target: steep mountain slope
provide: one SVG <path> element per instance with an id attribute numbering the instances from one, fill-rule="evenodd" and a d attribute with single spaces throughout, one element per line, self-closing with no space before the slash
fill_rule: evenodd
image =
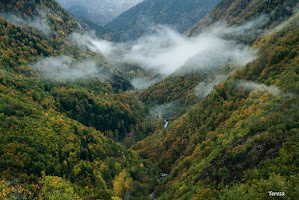
<path id="1" fill-rule="evenodd" d="M 243 44 L 252 44 L 261 33 L 274 27 L 290 17 L 294 11 L 290 8 L 296 7 L 296 1 L 290 0 L 288 1 L 276 1 L 268 4 L 268 1 L 249 1 L 245 3 L 245 1 L 221 1 L 210 14 L 189 30 L 186 32 L 189 37 L 195 37 L 203 31 L 215 26 L 219 26 L 219 22 L 225 22 L 231 26 L 236 28 L 237 32 L 227 34 L 227 38 L 237 41 Z M 180 68 L 177 72 L 168 77 L 161 82 L 156 84 L 141 92 L 139 96 L 142 101 L 149 105 L 159 105 L 172 102 L 173 101 L 179 101 L 181 105 L 191 105 L 197 102 L 196 98 L 202 98 L 202 96 L 198 94 L 198 88 L 194 87 L 200 83 L 206 83 L 201 87 L 206 87 L 207 91 L 211 91 L 208 88 L 214 85 L 209 86 L 209 83 L 216 83 L 223 79 L 222 75 L 232 73 L 230 66 L 223 66 L 222 68 L 206 72 L 201 70 L 193 69 L 189 69 L 184 66 Z M 245 31 L 246 33 L 239 28 L 248 25 L 253 27 Z M 220 29 L 217 31 L 225 31 L 225 29 Z M 251 14 L 247 15 L 247 9 Z M 186 107 L 181 109 L 186 111 Z M 231 14 L 227 14 L 227 12 L 231 12 Z M 247 17 L 243 17 L 246 13 Z M 184 88 L 181 90 L 177 88 Z"/>
<path id="2" fill-rule="evenodd" d="M 122 13 L 135 5 L 141 2 L 143 0 L 121 0 L 123 1 L 115 0 L 87 0 L 83 1 L 77 0 L 58 0 L 59 3 L 72 14 L 76 16 L 81 17 L 94 23 L 103 25 L 109 22 Z"/>
<path id="3" fill-rule="evenodd" d="M 293 0 L 284 1 L 282 0 L 272 1 L 258 0 L 254 1 L 246 0 L 245 1 L 239 0 L 235 1 L 229 0 L 227 1 L 222 1 L 214 8 L 213 12 L 208 15 L 202 20 L 200 21 L 189 30 L 187 31 L 187 35 L 191 36 L 199 33 L 203 29 L 207 27 L 211 26 L 216 22 L 222 20 L 226 22 L 230 25 L 237 25 L 241 23 L 245 20 L 255 19 L 257 17 L 264 15 L 265 19 L 260 29 L 266 28 L 270 28 L 275 26 L 283 21 L 291 15 L 296 5 L 297 1 Z"/>
<path id="4" fill-rule="evenodd" d="M 236 72 L 225 81 L 219 83 L 212 93 L 195 105 L 184 115 L 179 119 L 171 123 L 167 129 L 161 130 L 132 147 L 144 158 L 152 158 L 158 161 L 161 168 L 169 175 L 156 190 L 156 195 L 160 199 L 271 199 L 267 191 L 285 191 L 286 198 L 293 199 L 298 195 L 298 151 L 298 75 L 299 60 L 298 53 L 298 14 L 296 10 L 290 18 L 289 5 L 295 7 L 295 1 L 275 1 L 271 7 L 274 12 L 281 11 L 265 28 L 274 28 L 256 38 L 253 42 L 254 46 L 260 49 L 259 58 Z M 236 1 L 221 1 L 218 6 L 225 5 L 231 10 L 237 13 L 243 9 L 235 7 Z M 248 1 L 244 6 L 251 4 L 250 9 L 257 10 L 261 13 L 268 13 L 263 9 L 254 6 Z M 223 16 L 219 15 L 219 19 L 232 19 L 232 24 L 237 23 L 232 15 Z M 213 11 L 209 16 L 215 16 L 220 8 Z M 287 19 L 283 24 L 277 25 L 282 21 Z M 176 96 L 174 91 L 171 97 Z M 270 17 L 274 13 L 269 13 Z M 240 23 L 245 22 L 236 20 Z"/>
<path id="5" fill-rule="evenodd" d="M 124 147 L 104 137 L 102 133 L 92 128 L 84 126 L 52 108 L 45 108 L 52 100 L 50 95 L 40 103 L 34 100 L 34 96 L 30 95 L 29 91 L 25 94 L 19 91 L 19 87 L 26 87 L 30 81 L 33 86 L 38 82 L 8 73 L 2 70 L 1 73 L 0 131 L 1 145 L 0 155 L 1 171 L 1 180 L 10 181 L 6 187 L 0 187 L 2 195 L 7 198 L 10 196 L 19 197 L 21 195 L 30 199 L 42 194 L 41 188 L 46 186 L 38 181 L 45 175 L 64 177 L 64 179 L 71 181 L 75 191 L 80 197 L 89 198 L 109 199 L 113 196 L 123 197 L 129 190 L 132 197 L 148 196 L 153 179 L 148 176 L 154 177 L 157 172 L 153 171 L 149 173 L 145 169 L 155 170 L 155 167 L 148 167 L 152 162 L 139 159 L 134 152 L 127 151 Z M 36 95 L 41 95 L 40 88 L 36 87 L 30 91 Z M 62 195 L 58 190 L 49 189 L 47 196 L 57 193 Z M 122 181 L 127 181 L 127 186 L 121 185 Z M 17 191 L 13 190 L 12 188 L 24 188 Z M 62 188 L 67 188 L 68 184 L 62 186 Z M 55 199 L 60 198 L 56 194 Z M 55 186 L 55 177 L 53 183 Z M 138 191 L 144 191 L 143 194 Z M 141 180 L 142 184 L 138 183 Z"/>
<path id="6" fill-rule="evenodd" d="M 115 42 L 119 42 L 122 41 L 122 36 L 118 33 L 109 29 L 105 28 L 102 26 L 98 24 L 92 22 L 88 20 L 78 17 L 74 16 L 75 20 L 80 23 L 81 26 L 85 33 L 86 32 L 94 31 L 96 36 L 99 38 L 106 40 Z"/>
<path id="7" fill-rule="evenodd" d="M 121 198 L 125 196 L 133 198 L 146 198 L 153 188 L 158 167 L 150 161 L 140 159 L 135 152 L 127 150 L 120 144 L 108 139 L 104 135 L 117 139 L 123 139 L 131 126 L 138 122 L 146 114 L 145 109 L 133 96 L 122 91 L 130 88 L 131 84 L 117 72 L 105 57 L 99 53 L 95 53 L 72 42 L 70 34 L 77 30 L 78 23 L 53 0 L 41 0 L 39 1 L 1 1 L 0 34 L 0 162 L 0 199 L 12 198 L 16 199 L 51 198 L 55 199 L 80 198 L 102 199 Z"/>
<path id="8" fill-rule="evenodd" d="M 17 15 L 19 17 L 27 18 L 29 17 L 28 21 L 34 21 L 36 16 L 40 16 L 40 23 L 45 26 L 45 19 L 50 27 L 51 31 L 64 35 L 69 34 L 75 31 L 78 27 L 78 23 L 73 19 L 71 15 L 64 10 L 56 1 L 52 1 L 38 0 L 39 1 L 31 0 L 26 1 L 2 1 L 1 3 L 0 12 L 3 14 L 9 13 Z M 18 18 L 8 17 L 15 22 L 19 22 L 22 25 L 26 25 L 26 23 Z M 54 10 L 56 12 L 50 12 Z M 34 24 L 36 23 L 31 23 Z"/>
<path id="9" fill-rule="evenodd" d="M 153 26 L 157 24 L 161 24 L 168 25 L 176 29 L 180 32 L 184 32 L 191 27 L 202 18 L 211 11 L 214 7 L 219 1 L 217 0 L 204 1 L 202 0 L 188 0 L 184 1 L 176 0 L 166 0 L 162 1 L 156 0 L 145 0 L 122 14 L 112 21 L 105 26 L 112 29 L 117 31 L 122 34 L 125 39 L 129 40 L 133 40 L 139 37 L 146 32 Z"/>
<path id="10" fill-rule="evenodd" d="M 198 23 L 208 29 L 222 19 L 238 30 L 238 25 L 244 25 L 249 17 L 264 22 L 244 34 L 226 34 L 226 38 L 252 45 L 254 49 L 258 49 L 257 58 L 243 67 L 232 67 L 228 64 L 205 72 L 184 66 L 161 82 L 141 92 L 128 91 L 133 87 L 114 66 L 100 53 L 95 53 L 77 41 L 84 40 L 77 32 L 83 28 L 53 0 L 39 0 L 19 1 L 1 1 L 0 28 L 0 199 L 149 199 L 153 197 L 160 199 L 272 199 L 267 191 L 284 192 L 285 199 L 296 199 L 299 193 L 298 138 L 298 115 L 299 19 L 295 0 L 274 0 L 238 1 L 222 0 L 210 15 L 215 21 L 204 20 Z M 137 74 L 152 76 L 137 66 L 127 65 L 125 75 L 131 79 Z M 203 29 L 196 26 L 187 34 L 196 35 Z M 219 83 L 211 87 L 208 83 L 216 78 Z M 162 120 L 166 111 L 172 118 Z M 122 141 L 128 149 L 116 141 Z M 175 104 L 181 108 L 176 111 Z M 218 74 L 225 74 L 220 79 Z"/>
<path id="11" fill-rule="evenodd" d="M 250 196 L 258 196 L 262 199 L 268 199 L 268 190 L 272 190 L 275 184 L 279 183 L 277 191 L 284 191 L 283 184 L 289 185 L 288 198 L 293 199 L 298 193 L 298 188 L 294 187 L 288 180 L 292 180 L 292 176 L 297 176 L 298 172 L 296 146 L 298 142 L 298 124 L 296 111 L 298 107 L 297 98 L 298 93 L 294 91 L 298 86 L 296 69 L 298 71 L 298 56 L 286 56 L 278 61 L 273 59 L 284 51 L 295 52 L 298 46 L 298 32 L 298 28 L 278 33 L 265 39 L 261 44 L 264 49 L 259 59 L 248 66 L 217 87 L 214 92 L 198 105 L 193 108 L 182 121 L 174 124 L 172 129 L 165 135 L 168 139 L 164 141 L 168 154 L 161 162 L 167 168 L 173 163 L 166 185 L 166 192 L 162 195 L 164 199 L 201 197 L 207 199 L 218 198 L 229 199 L 233 196 L 237 199 L 241 198 L 250 199 Z M 263 188 L 257 191 L 253 188 L 265 181 Z M 236 189 L 228 188 L 224 190 L 225 186 L 234 184 Z M 285 179 L 280 183 L 279 173 Z M 268 50 L 273 48 L 278 49 L 273 53 Z M 281 38 L 274 43 L 275 36 Z M 184 152 L 176 161 L 180 152 Z M 220 189 L 224 192 L 217 193 Z M 273 80 L 274 76 L 277 82 Z"/>
<path id="12" fill-rule="evenodd" d="M 62 85 L 66 86 L 65 94 L 55 93 L 50 94 L 55 95 L 56 107 L 60 111 L 67 111 L 69 116 L 89 126 L 97 124 L 97 129 L 103 131 L 115 130 L 118 129 L 118 137 L 123 138 L 131 125 L 137 121 L 139 117 L 133 117 L 136 113 L 131 113 L 124 105 L 120 105 L 116 99 L 123 98 L 124 103 L 128 101 L 132 103 L 133 107 L 142 110 L 142 106 L 139 106 L 137 102 L 127 95 L 115 95 L 114 92 L 120 90 L 128 90 L 133 86 L 117 72 L 103 55 L 94 53 L 87 49 L 83 49 L 71 43 L 69 39 L 63 39 L 71 29 L 64 28 L 64 35 L 60 35 L 61 31 L 57 28 L 58 32 L 54 31 L 57 23 L 49 27 L 54 29 L 51 34 L 45 34 L 36 29 L 23 26 L 17 26 L 7 22 L 5 19 L 1 19 L 2 30 L 1 31 L 1 50 L 2 54 L 0 61 L 2 68 L 8 71 L 13 71 L 20 74 L 29 77 L 46 79 L 49 85 L 48 92 L 51 91 L 51 87 L 56 85 L 52 83 L 53 79 L 59 82 L 63 82 Z M 98 115 L 103 112 L 107 114 L 111 113 L 106 117 L 110 117 L 110 123 L 103 123 L 103 118 Z M 77 78 L 84 80 L 73 84 L 72 79 L 79 75 Z M 112 108 L 106 104 L 106 101 L 114 102 Z M 77 95 L 76 104 L 72 98 L 76 93 L 81 93 Z M 130 118 L 122 122 L 121 121 L 124 115 Z M 117 114 L 113 111 L 120 109 L 122 112 Z M 69 65 L 70 69 L 66 70 L 64 64 Z M 94 74 L 84 82 L 86 76 Z M 88 103 L 82 100 L 86 97 L 89 99 Z M 103 96 L 104 93 L 111 94 L 111 96 Z M 104 78 L 108 82 L 103 82 Z M 79 88 L 83 91 L 75 90 Z M 71 19 L 74 23 L 78 23 Z M 140 116 L 142 112 L 138 112 Z"/>

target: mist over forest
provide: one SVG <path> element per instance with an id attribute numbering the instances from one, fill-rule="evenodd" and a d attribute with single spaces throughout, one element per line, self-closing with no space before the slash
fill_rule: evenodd
<path id="1" fill-rule="evenodd" d="M 295 199 L 299 196 L 298 168 L 298 95 L 299 88 L 298 66 L 299 7 L 297 0 L 257 0 L 253 1 L 201 0 L 124 0 L 120 1 L 96 0 L 81 1 L 77 0 L 13 0 L 0 2 L 0 199 L 103 199 L 107 200 L 154 199 L 162 200 L 183 199 L 267 199 L 278 198 Z"/>

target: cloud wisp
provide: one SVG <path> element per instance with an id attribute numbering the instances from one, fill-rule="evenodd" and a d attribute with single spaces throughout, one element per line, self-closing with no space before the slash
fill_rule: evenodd
<path id="1" fill-rule="evenodd" d="M 97 38 L 96 37 L 95 33 L 91 31 L 83 35 L 82 35 L 78 33 L 72 33 L 69 38 L 69 41 L 73 42 L 80 46 L 82 48 L 88 48 L 93 51 L 95 52 L 99 52 L 108 57 L 111 58 L 113 54 L 114 54 L 117 52 L 117 48 L 115 47 L 113 43 L 105 40 L 100 40 Z"/>
<path id="2" fill-rule="evenodd" d="M 155 84 L 156 83 L 161 81 L 162 79 L 162 77 L 152 78 L 154 79 L 139 77 L 141 78 L 136 78 L 132 79 L 131 84 L 137 89 L 142 90 L 148 88 L 150 86 Z"/>
<path id="3" fill-rule="evenodd" d="M 258 83 L 251 81 L 243 80 L 239 80 L 238 83 L 237 87 L 240 89 L 244 89 L 248 91 L 259 92 L 265 93 L 269 93 L 273 95 L 285 98 L 291 97 L 292 98 L 297 98 L 297 94 L 292 93 L 288 93 L 283 91 L 277 87 L 272 85 L 267 85 L 259 83 Z"/>
<path id="4" fill-rule="evenodd" d="M 74 61 L 71 57 L 65 56 L 60 56 L 56 57 L 48 57 L 40 60 L 32 66 L 32 67 L 40 72 L 42 77 L 46 79 L 48 79 L 56 81 L 74 81 L 87 78 L 91 76 L 92 75 L 103 78 L 104 79 L 108 78 L 108 75 L 102 72 L 101 71 L 95 62 L 91 60 L 84 60 L 80 62 L 76 61 Z"/>
<path id="5" fill-rule="evenodd" d="M 18 26 L 24 26 L 31 27 L 47 35 L 51 34 L 52 32 L 49 26 L 48 25 L 46 17 L 42 17 L 34 16 L 30 18 L 26 19 L 18 16 L 12 13 L 0 13 L 0 16 L 4 18 L 9 22 L 14 24 Z"/>
<path id="6" fill-rule="evenodd" d="M 152 113 L 153 111 L 153 115 L 156 119 L 163 118 L 168 118 L 176 115 L 180 106 L 181 105 L 177 102 L 171 102 L 163 105 L 159 105 L 154 107 L 151 107 Z"/>
<path id="7" fill-rule="evenodd" d="M 238 83 L 238 88 L 247 90 L 248 91 L 252 91 L 265 92 L 270 93 L 277 96 L 282 96 L 287 95 L 284 92 L 277 87 L 275 86 L 271 86 L 263 84 L 252 82 L 254 81 L 250 81 L 240 80 Z"/>
<path id="8" fill-rule="evenodd" d="M 219 37 L 226 36 L 246 35 L 248 34 L 248 32 L 254 31 L 260 33 L 264 31 L 264 30 L 261 29 L 262 26 L 266 24 L 266 20 L 268 16 L 269 15 L 264 14 L 252 20 L 250 20 L 245 23 L 238 26 L 228 26 L 228 24 L 224 21 L 220 21 L 215 24 L 210 30 L 210 33 L 211 31 L 213 35 L 221 36 Z"/>
<path id="9" fill-rule="evenodd" d="M 213 90 L 216 85 L 221 82 L 226 80 L 227 76 L 223 74 L 218 74 L 220 75 L 216 75 L 209 78 L 204 81 L 199 83 L 195 88 L 195 94 L 201 99 L 209 95 Z"/>

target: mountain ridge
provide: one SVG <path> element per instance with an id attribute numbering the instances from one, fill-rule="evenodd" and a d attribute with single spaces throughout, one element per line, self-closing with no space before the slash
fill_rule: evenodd
<path id="1" fill-rule="evenodd" d="M 210 12 L 219 0 L 213 0 L 208 2 L 199 0 L 193 1 L 183 1 L 169 0 L 165 1 L 149 0 L 145 0 L 123 13 L 115 19 L 104 26 L 119 32 L 128 40 L 132 40 L 136 39 L 146 32 L 150 26 L 154 26 L 158 24 L 162 24 L 166 25 L 171 26 L 181 32 L 185 31 L 196 23 L 200 19 Z"/>
<path id="2" fill-rule="evenodd" d="M 67 10 L 74 15 L 85 19 L 97 24 L 103 25 L 109 22 L 119 15 L 120 14 L 133 6 L 141 2 L 143 0 L 127 0 L 117 1 L 109 0 L 111 1 L 103 0 L 99 1 L 91 0 L 84 1 L 84 3 L 80 1 L 58 0 L 59 3 Z"/>
<path id="3" fill-rule="evenodd" d="M 164 79 L 145 89 L 135 90 L 130 82 L 137 77 L 159 79 L 159 70 L 147 70 L 136 64 L 119 62 L 116 66 L 107 58 L 82 35 L 87 27 L 83 27 L 54 0 L 1 1 L 1 4 L 0 33 L 0 199 L 162 199 L 273 199 L 267 191 L 282 191 L 287 199 L 296 199 L 299 193 L 298 164 L 298 115 L 299 19 L 297 2 L 293 0 L 269 0 L 244 1 L 221 0 L 209 15 L 197 23 L 186 35 L 174 37 L 203 48 L 204 54 L 195 54 L 180 67 Z M 221 43 L 214 48 L 206 48 L 194 39 L 206 31 L 214 40 L 204 39 Z M 162 40 L 158 47 L 165 44 L 176 47 L 171 40 Z M 238 62 L 240 52 L 245 49 L 245 60 Z M 186 48 L 179 54 L 170 54 L 176 56 L 189 53 Z M 221 55 L 222 50 L 233 55 Z M 215 63 L 204 61 L 215 58 Z M 165 49 L 152 49 L 163 53 Z M 146 43 L 145 49 L 153 47 Z M 218 24 L 221 19 L 228 22 Z M 214 35 L 215 30 L 222 34 Z M 247 57 L 249 50 L 254 52 Z M 13 17 L 7 17 L 13 12 Z M 162 54 L 170 59 L 168 54 Z"/>

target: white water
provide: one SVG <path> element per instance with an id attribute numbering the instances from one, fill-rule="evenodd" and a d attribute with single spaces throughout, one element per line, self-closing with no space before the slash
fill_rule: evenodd
<path id="1" fill-rule="evenodd" d="M 168 121 L 165 119 L 167 118 L 164 119 L 165 125 L 164 123 L 164 128 L 167 128 L 168 126 Z"/>

